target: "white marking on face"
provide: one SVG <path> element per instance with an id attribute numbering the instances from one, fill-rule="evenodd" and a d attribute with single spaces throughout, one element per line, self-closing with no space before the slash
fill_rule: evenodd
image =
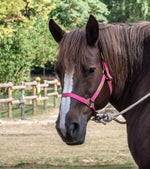
<path id="1" fill-rule="evenodd" d="M 59 123 L 60 127 L 59 125 L 62 134 L 64 135 L 62 136 L 66 136 L 66 128 L 65 124 L 66 116 L 70 109 L 71 99 L 70 97 L 62 97 L 60 111 L 60 125 Z M 66 72 L 64 78 L 64 86 L 63 93 L 71 93 L 73 89 L 73 78 L 74 70 L 73 68 L 72 72 Z"/>

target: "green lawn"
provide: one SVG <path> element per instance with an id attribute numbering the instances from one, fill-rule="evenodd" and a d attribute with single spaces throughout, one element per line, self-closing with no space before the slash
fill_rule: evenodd
<path id="1" fill-rule="evenodd" d="M 56 166 L 49 164 L 37 164 L 25 163 L 21 163 L 19 164 L 18 164 L 14 166 L 0 166 L 1 169 L 12 169 L 10 168 L 23 169 L 21 168 L 26 169 L 48 169 L 46 168 L 53 169 L 137 169 L 136 167 L 130 164 L 116 165 L 91 165 L 87 166 L 89 165 L 84 166 L 80 165 L 72 166 L 74 165 L 67 165 L 67 164 L 64 166 Z"/>

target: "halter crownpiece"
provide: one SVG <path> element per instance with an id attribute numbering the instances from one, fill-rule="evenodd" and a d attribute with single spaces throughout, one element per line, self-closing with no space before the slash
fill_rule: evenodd
<path id="1" fill-rule="evenodd" d="M 107 66 L 104 60 L 102 62 L 103 71 L 103 75 L 101 80 L 99 84 L 97 89 L 91 98 L 86 99 L 80 96 L 73 93 L 62 93 L 62 97 L 70 97 L 75 99 L 86 105 L 90 108 L 91 108 L 93 112 L 93 116 L 95 117 L 97 116 L 97 112 L 95 108 L 94 103 L 96 99 L 101 91 L 101 89 L 102 89 L 105 82 L 107 81 L 109 87 L 110 93 L 111 96 L 112 92 L 112 78 L 110 74 L 109 73 L 108 67 Z"/>

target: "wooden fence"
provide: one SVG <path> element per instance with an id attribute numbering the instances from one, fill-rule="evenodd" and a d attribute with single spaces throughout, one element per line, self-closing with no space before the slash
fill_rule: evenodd
<path id="1" fill-rule="evenodd" d="M 12 115 L 12 105 L 19 104 L 26 104 L 26 100 L 33 100 L 33 115 L 37 114 L 36 113 L 37 106 L 37 102 L 42 101 L 44 101 L 44 108 L 47 113 L 47 102 L 49 97 L 54 96 L 54 107 L 58 106 L 57 105 L 57 99 L 59 96 L 57 89 L 60 84 L 59 84 L 58 80 L 54 80 L 50 81 L 44 80 L 44 83 L 42 84 L 37 83 L 36 81 L 30 82 L 21 82 L 23 83 L 19 86 L 15 86 L 10 82 L 6 84 L 0 84 L 0 88 L 8 88 L 8 98 L 0 99 L 0 103 L 8 103 L 8 117 L 10 118 L 14 117 Z M 21 92 L 21 97 L 17 100 L 14 99 L 12 95 L 12 91 L 14 90 L 20 90 Z M 32 95 L 30 96 L 24 96 L 25 92 L 26 89 L 31 90 L 32 90 Z M 44 96 L 38 97 L 37 93 L 38 89 L 39 89 L 44 91 Z M 48 94 L 48 90 L 50 84 L 51 86 L 54 91 L 55 92 L 49 93 Z M 22 115 L 23 117 L 23 113 L 22 111 Z M 23 109 L 22 110 L 23 112 Z"/>

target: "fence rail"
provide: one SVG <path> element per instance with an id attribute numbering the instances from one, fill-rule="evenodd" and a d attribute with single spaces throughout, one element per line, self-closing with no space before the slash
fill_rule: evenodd
<path id="1" fill-rule="evenodd" d="M 44 108 L 47 113 L 47 102 L 49 98 L 49 97 L 54 96 L 54 107 L 58 106 L 57 105 L 57 98 L 60 96 L 57 90 L 58 90 L 58 86 L 60 86 L 58 80 L 52 80 L 50 81 L 44 80 L 44 82 L 43 84 L 39 84 L 39 83 L 35 81 L 31 82 L 22 82 L 22 84 L 18 86 L 14 86 L 13 83 L 10 82 L 5 84 L 0 84 L 0 88 L 8 88 L 8 98 L 4 98 L 0 99 L 0 103 L 8 103 L 8 117 L 11 118 L 13 117 L 12 112 L 12 105 L 21 104 L 26 104 L 26 100 L 33 100 L 33 112 L 34 116 L 36 114 L 37 102 L 40 101 L 44 101 Z M 17 100 L 13 98 L 12 94 L 13 90 L 20 90 L 21 92 L 21 97 Z M 26 89 L 31 90 L 32 90 L 32 95 L 28 96 L 24 96 L 25 92 Z M 42 96 L 38 97 L 38 91 L 41 91 L 41 88 L 44 92 L 44 96 Z M 53 91 L 55 92 L 49 93 L 48 92 L 49 85 L 51 85 L 51 89 L 55 90 Z M 23 111 L 23 109 L 21 110 Z M 23 112 L 22 113 L 23 116 Z"/>

